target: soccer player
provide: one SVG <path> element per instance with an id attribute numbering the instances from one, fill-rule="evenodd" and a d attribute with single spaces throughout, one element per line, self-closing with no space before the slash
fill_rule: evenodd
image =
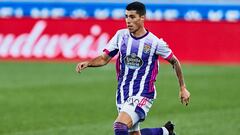
<path id="1" fill-rule="evenodd" d="M 155 83 L 159 65 L 158 57 L 160 56 L 172 64 L 177 76 L 180 88 L 179 94 L 181 102 L 186 105 L 189 103 L 190 94 L 185 85 L 181 67 L 179 61 L 168 46 L 167 43 L 160 39 L 150 32 L 144 27 L 144 21 L 146 12 L 145 5 L 140 2 L 134 2 L 127 5 L 125 13 L 125 19 L 127 28 L 125 29 L 118 30 L 114 36 L 109 42 L 104 50 L 103 54 L 89 61 L 77 63 L 76 70 L 79 73 L 88 67 L 98 67 L 106 65 L 117 53 L 118 57 L 116 63 L 116 68 L 118 84 L 116 96 L 116 103 L 118 111 L 119 112 L 113 126 L 115 135 L 174 135 L 174 126 L 169 120 L 163 127 L 155 128 L 145 128 L 140 130 L 139 123 L 144 120 L 156 97 L 156 89 L 154 83 Z"/>

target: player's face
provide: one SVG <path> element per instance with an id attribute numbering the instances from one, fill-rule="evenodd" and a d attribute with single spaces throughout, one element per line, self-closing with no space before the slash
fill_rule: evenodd
<path id="1" fill-rule="evenodd" d="M 128 30 L 132 33 L 136 33 L 142 26 L 143 28 L 144 16 L 139 16 L 141 15 L 137 14 L 136 10 L 126 10 L 125 17 L 126 22 Z"/>

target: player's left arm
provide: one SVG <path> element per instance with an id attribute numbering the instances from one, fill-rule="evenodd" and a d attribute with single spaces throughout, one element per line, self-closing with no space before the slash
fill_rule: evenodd
<path id="1" fill-rule="evenodd" d="M 179 61 L 175 55 L 174 55 L 169 59 L 166 60 L 170 63 L 171 63 L 172 66 L 176 73 L 176 77 L 177 76 L 180 88 L 179 96 L 182 103 L 183 104 L 188 105 L 190 97 L 190 92 L 186 89 L 186 85 L 185 84 L 182 70 L 181 65 Z"/>

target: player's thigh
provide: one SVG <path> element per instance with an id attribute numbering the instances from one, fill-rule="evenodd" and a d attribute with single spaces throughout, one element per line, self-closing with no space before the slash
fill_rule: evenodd
<path id="1" fill-rule="evenodd" d="M 132 131 L 134 132 L 130 132 L 129 135 L 141 135 L 140 131 Z"/>
<path id="2" fill-rule="evenodd" d="M 120 122 L 125 124 L 129 127 L 128 128 L 132 127 L 133 123 L 132 124 L 132 120 L 129 114 L 125 112 L 120 112 L 118 115 L 117 120 L 116 118 L 115 122 Z"/>

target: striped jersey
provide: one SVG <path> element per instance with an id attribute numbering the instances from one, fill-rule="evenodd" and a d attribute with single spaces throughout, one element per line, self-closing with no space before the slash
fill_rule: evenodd
<path id="1" fill-rule="evenodd" d="M 153 34 L 147 30 L 147 33 L 141 37 L 135 37 L 130 33 L 128 29 L 122 29 L 118 31 L 109 42 L 104 50 L 105 53 L 111 57 L 113 57 L 117 54 L 119 54 L 116 63 L 116 68 L 118 84 L 116 96 L 117 96 L 117 104 L 121 104 L 125 102 L 130 96 L 141 96 L 146 97 L 152 99 L 156 98 L 156 89 L 154 84 L 156 80 L 156 77 L 158 73 L 159 64 L 158 57 L 160 56 L 165 59 L 170 59 L 173 55 L 172 50 L 168 47 L 167 43 L 157 37 Z"/>

